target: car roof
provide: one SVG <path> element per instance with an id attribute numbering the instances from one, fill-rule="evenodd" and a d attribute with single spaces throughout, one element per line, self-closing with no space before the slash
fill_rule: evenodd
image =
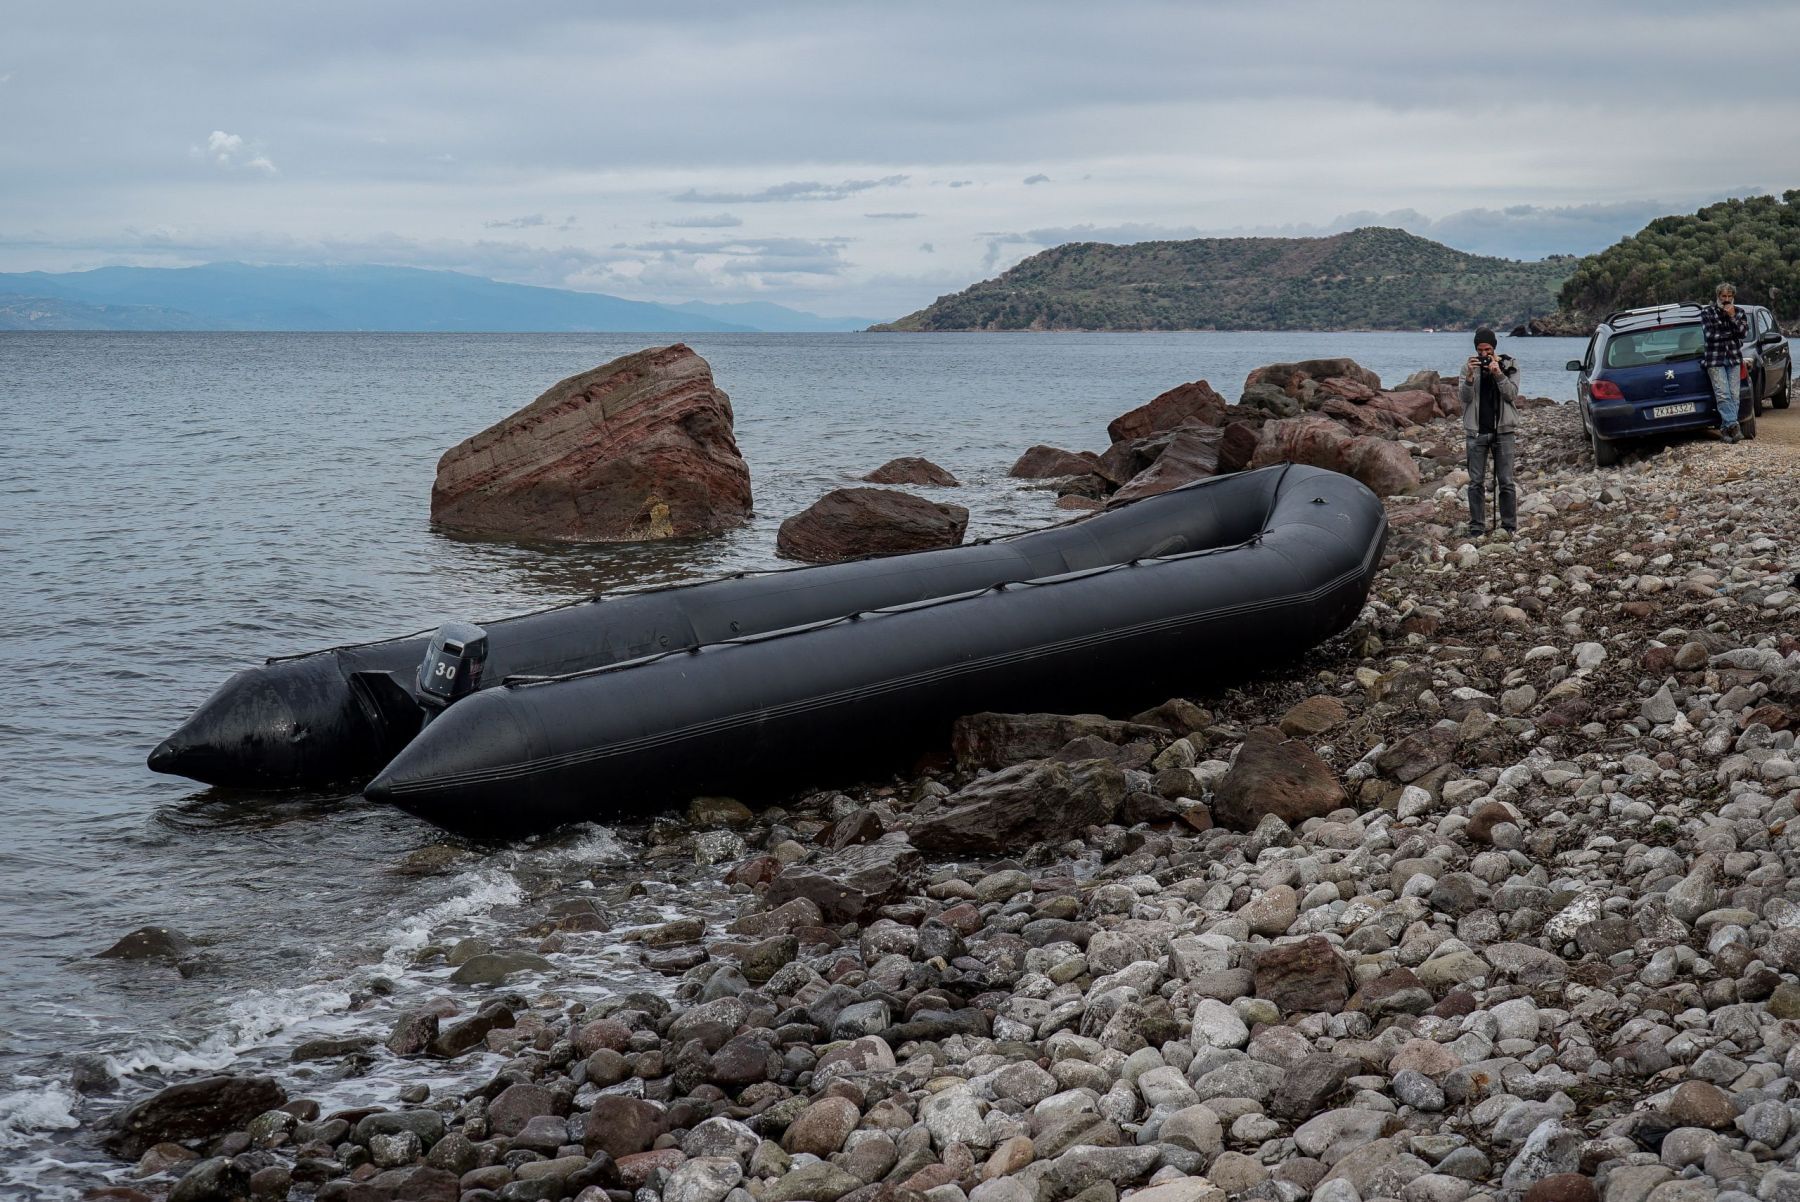
<path id="1" fill-rule="evenodd" d="M 1616 332 L 1649 328 L 1674 322 L 1698 321 L 1701 305 L 1689 301 L 1670 304 L 1618 311 L 1610 314 L 1599 324 Z"/>
<path id="2" fill-rule="evenodd" d="M 1702 305 L 1698 302 L 1676 302 L 1667 304 L 1615 311 L 1602 320 L 1598 325 L 1619 332 L 1651 328 L 1662 325 L 1698 320 Z M 1743 304 L 1737 308 L 1754 311 L 1767 311 L 1765 305 Z"/>

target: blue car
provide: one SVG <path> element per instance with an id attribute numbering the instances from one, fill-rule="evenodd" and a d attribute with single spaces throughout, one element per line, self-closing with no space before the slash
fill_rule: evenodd
<path id="1" fill-rule="evenodd" d="M 1720 426 L 1719 416 L 1701 359 L 1705 338 L 1698 304 L 1684 303 L 1613 312 L 1599 324 L 1582 359 L 1569 361 L 1566 368 L 1577 373 L 1577 403 L 1598 467 L 1612 466 L 1622 454 L 1619 444 L 1628 440 Z M 1786 340 L 1774 328 L 1772 316 L 1760 306 L 1739 306 L 1750 315 L 1750 334 L 1745 343 L 1745 360 L 1740 366 L 1740 427 L 1744 437 L 1753 438 L 1765 394 L 1772 394 L 1778 382 L 1785 401 L 1788 373 Z"/>

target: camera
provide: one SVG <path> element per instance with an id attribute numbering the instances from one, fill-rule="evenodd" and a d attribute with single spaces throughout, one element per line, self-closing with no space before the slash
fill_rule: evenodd
<path id="1" fill-rule="evenodd" d="M 1492 355 L 1481 354 L 1477 356 L 1478 365 L 1482 368 L 1485 369 L 1491 366 L 1494 360 Z"/>

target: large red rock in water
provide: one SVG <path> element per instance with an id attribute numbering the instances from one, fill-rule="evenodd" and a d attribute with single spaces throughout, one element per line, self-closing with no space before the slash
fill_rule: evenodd
<path id="1" fill-rule="evenodd" d="M 807 509 L 785 520 L 778 530 L 777 553 L 782 557 L 816 563 L 838 562 L 870 555 L 918 551 L 960 545 L 967 526 L 968 510 L 960 506 L 936 503 L 895 489 L 849 488 L 831 491 Z"/>
<path id="2" fill-rule="evenodd" d="M 530 404 L 447 451 L 439 461 L 431 502 L 432 520 L 455 531 L 557 541 L 624 541 L 714 534 L 744 523 L 751 511 L 751 478 L 733 438 L 733 415 L 728 396 L 715 385 L 708 362 L 684 344 L 644 350 L 561 381 Z"/>
<path id="3" fill-rule="evenodd" d="M 915 456 L 903 456 L 891 460 L 860 478 L 865 482 L 892 485 L 904 484 L 952 487 L 959 485 L 959 481 L 947 470 L 924 458 Z"/>
<path id="4" fill-rule="evenodd" d="M 1227 402 L 1204 379 L 1180 385 L 1161 394 L 1149 402 L 1114 419 L 1107 428 L 1109 437 L 1113 442 L 1142 438 L 1190 424 L 1209 426 L 1218 425 L 1224 416 Z"/>
<path id="5" fill-rule="evenodd" d="M 1040 444 L 1029 448 L 1015 463 L 1007 474 L 1015 478 L 1051 478 L 1097 474 L 1100 466 L 1100 458 L 1088 451 L 1073 452 Z"/>

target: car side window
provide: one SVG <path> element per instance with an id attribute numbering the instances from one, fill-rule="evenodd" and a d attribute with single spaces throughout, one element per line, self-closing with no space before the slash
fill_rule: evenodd
<path id="1" fill-rule="evenodd" d="M 1591 370 L 1595 362 L 1595 354 L 1597 335 L 1591 336 L 1586 349 L 1583 361 L 1583 371 Z"/>

